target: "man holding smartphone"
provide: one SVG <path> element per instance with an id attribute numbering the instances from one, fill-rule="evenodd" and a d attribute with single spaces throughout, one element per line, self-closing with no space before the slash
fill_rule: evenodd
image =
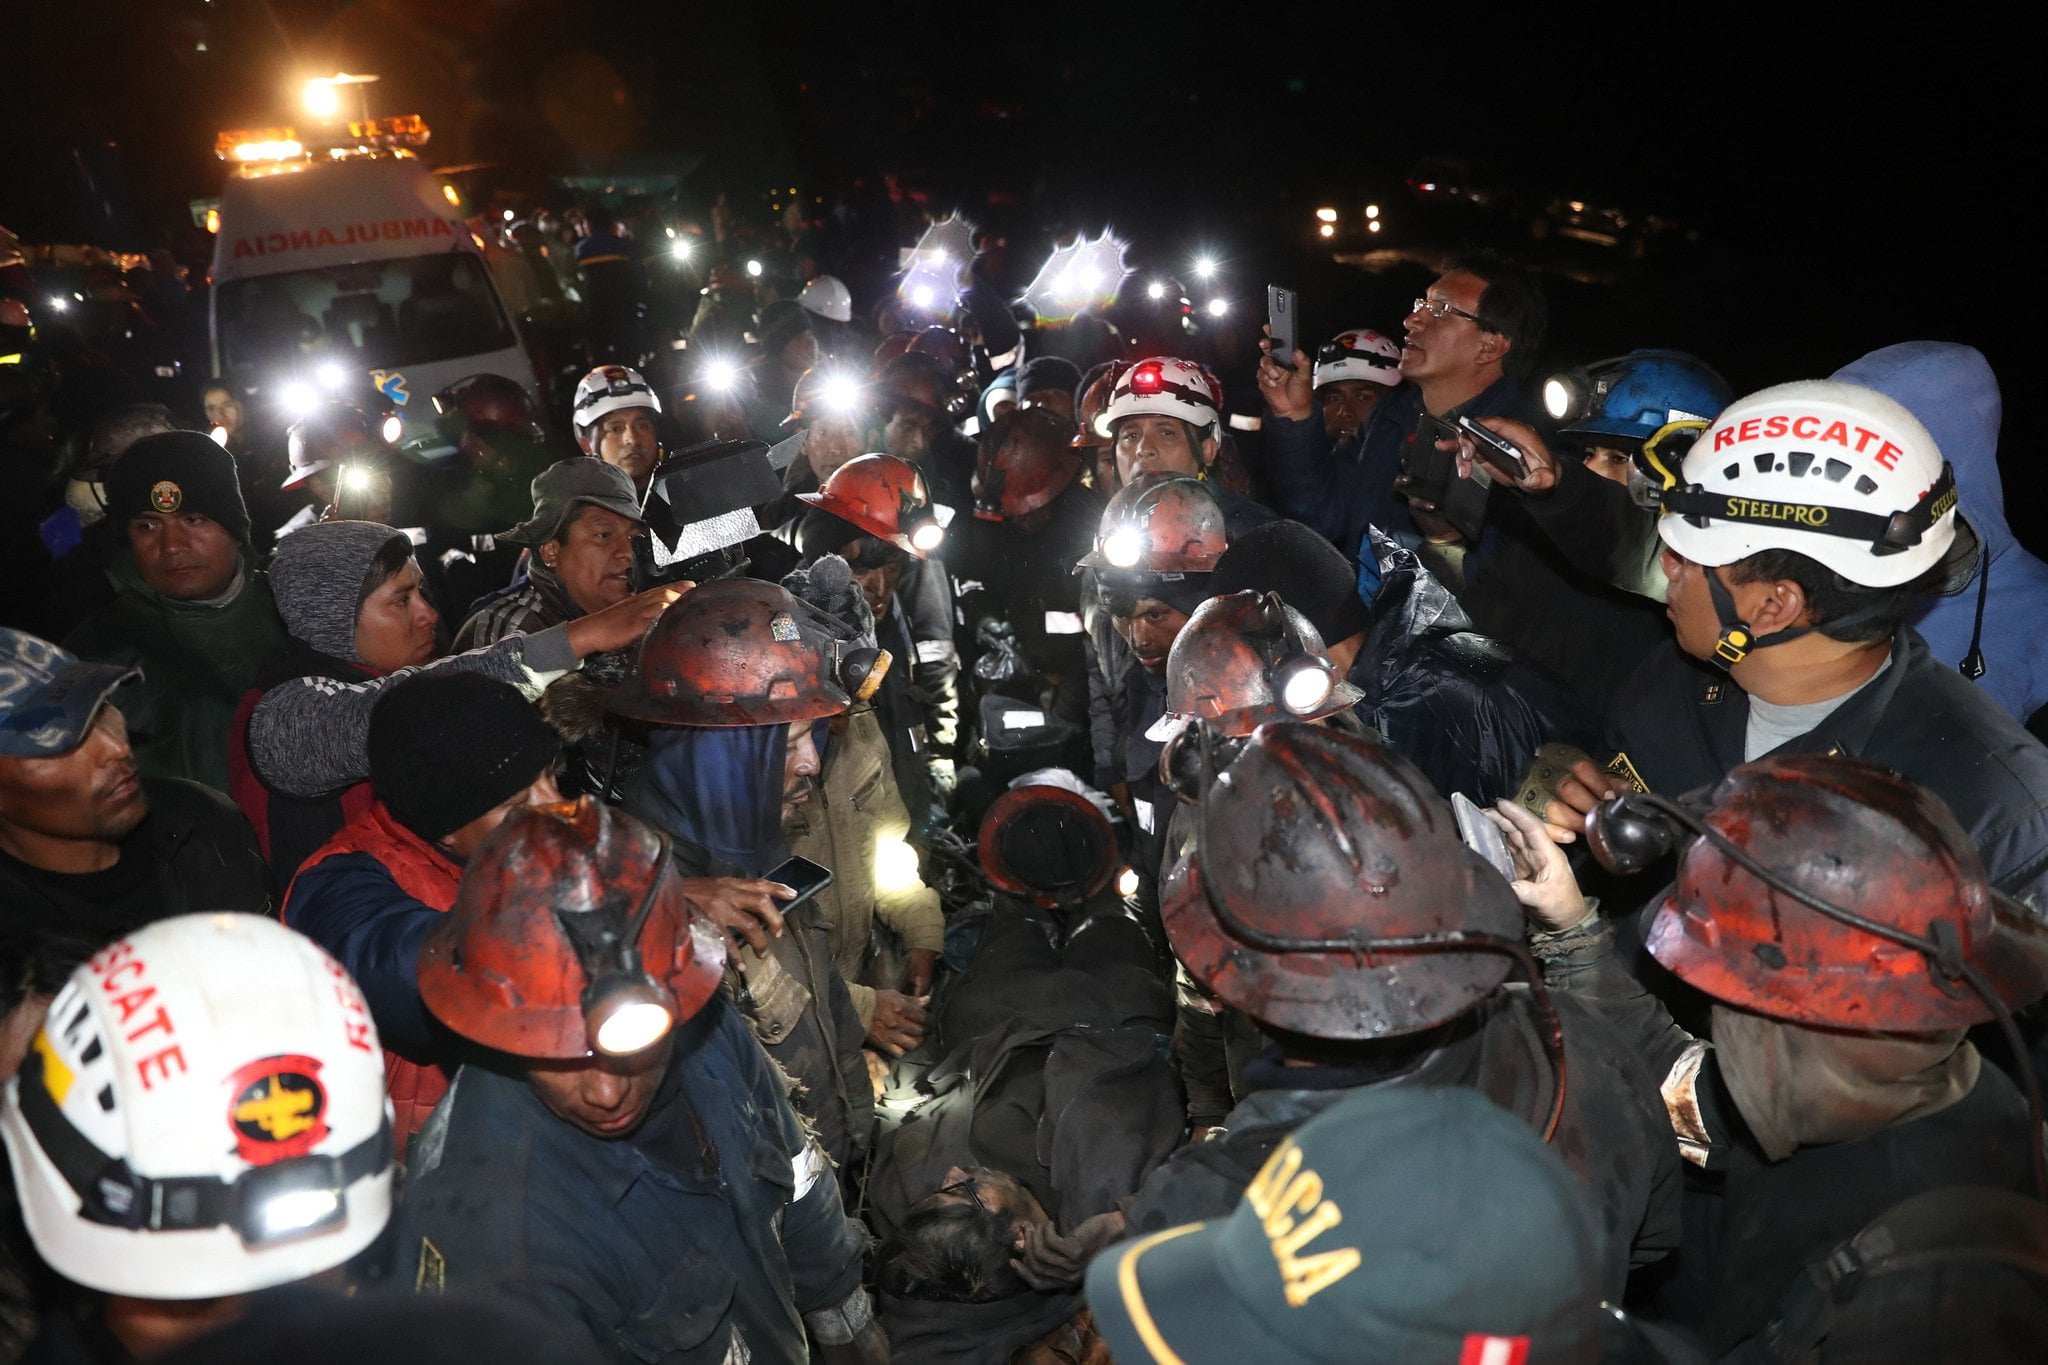
<path id="1" fill-rule="evenodd" d="M 1314 527 L 1355 558 L 1371 525 L 1407 543 L 1458 544 L 1463 538 L 1437 514 L 1452 475 L 1449 456 L 1435 450 L 1435 442 L 1453 434 L 1460 415 L 1535 417 L 1512 375 L 1541 343 L 1548 309 L 1535 283 L 1518 268 L 1486 257 L 1453 263 L 1431 284 L 1406 319 L 1398 373 L 1409 383 L 1375 404 L 1350 461 L 1335 459 L 1334 444 L 1317 414 L 1312 357 L 1296 348 L 1289 359 L 1268 353 L 1259 366 L 1259 381 L 1271 418 L 1265 425 L 1267 472 L 1280 511 Z"/>
<path id="2" fill-rule="evenodd" d="M 615 714 L 653 727 L 647 758 L 623 787 L 623 808 L 668 836 L 672 858 L 684 876 L 759 878 L 776 871 L 789 856 L 783 826 L 815 795 L 821 765 L 817 742 L 824 720 L 844 712 L 877 681 L 874 650 L 855 648 L 846 629 L 778 585 L 737 577 L 700 586 L 662 617 L 646 639 L 635 671 L 607 703 Z M 814 907 L 806 901 L 785 906 L 781 932 L 761 947 L 733 948 L 723 987 L 747 1017 L 759 1042 L 802 1087 L 795 1101 L 835 1164 L 857 1158 L 871 1126 L 873 1095 L 861 1046 L 865 1032 Z"/>

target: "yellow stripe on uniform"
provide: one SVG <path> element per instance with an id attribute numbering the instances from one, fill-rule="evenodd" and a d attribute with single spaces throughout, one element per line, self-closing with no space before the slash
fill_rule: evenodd
<path id="1" fill-rule="evenodd" d="M 1142 1343 L 1158 1365 L 1186 1365 L 1167 1343 L 1157 1328 L 1138 1286 L 1135 1268 L 1137 1258 L 1156 1245 L 1205 1228 L 1205 1223 L 1193 1223 L 1156 1233 L 1134 1244 L 1123 1255 L 1118 1265 L 1117 1280 L 1125 1308 Z"/>

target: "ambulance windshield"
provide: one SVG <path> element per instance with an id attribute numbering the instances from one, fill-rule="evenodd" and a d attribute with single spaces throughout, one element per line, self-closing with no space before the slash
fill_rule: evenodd
<path id="1" fill-rule="evenodd" d="M 512 346 L 516 341 L 481 260 L 465 252 L 442 253 L 313 269 L 223 282 L 218 286 L 216 322 L 224 366 L 233 371 L 261 370 L 313 356 L 354 362 L 368 368 L 390 368 L 476 355 Z"/>

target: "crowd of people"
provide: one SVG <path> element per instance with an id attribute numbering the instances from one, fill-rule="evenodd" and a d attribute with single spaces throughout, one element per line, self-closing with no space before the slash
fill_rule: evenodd
<path id="1" fill-rule="evenodd" d="M 1970 346 L 1909 339 L 1742 396 L 1703 358 L 1653 346 L 1543 376 L 1544 289 L 1492 255 L 1448 261 L 1405 316 L 1226 365 L 1138 345 L 1101 317 L 1023 322 L 975 284 L 949 318 L 865 336 L 840 280 L 706 300 L 702 334 L 747 359 L 741 388 L 642 367 L 628 238 L 600 223 L 572 255 L 607 314 L 590 368 L 558 411 L 517 376 L 476 374 L 434 396 L 432 432 L 401 444 L 375 402 L 338 393 L 271 434 L 222 383 L 191 413 L 135 397 L 81 350 L 39 350 L 31 296 L 0 270 L 0 440 L 30 537 L 0 639 L 0 1120 L 9 1172 L 0 1240 L 0 1361 L 402 1360 L 1068 1362 L 2037 1360 L 2048 1342 L 2048 1177 L 2038 1068 L 2048 1064 L 2048 644 L 2048 571 L 2007 528 L 1997 465 L 1999 384 Z"/>

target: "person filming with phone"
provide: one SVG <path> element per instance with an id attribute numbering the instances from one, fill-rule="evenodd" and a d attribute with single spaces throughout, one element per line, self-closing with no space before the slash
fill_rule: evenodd
<path id="1" fill-rule="evenodd" d="M 1518 269 L 1489 259 L 1452 262 L 1415 303 L 1405 322 L 1398 371 L 1406 386 L 1386 392 L 1366 419 L 1353 461 L 1337 461 L 1315 397 L 1315 361 L 1303 350 L 1276 356 L 1268 342 L 1258 379 L 1270 416 L 1265 424 L 1267 472 L 1280 512 L 1312 525 L 1355 558 L 1373 525 L 1412 546 L 1423 540 L 1449 546 L 1463 539 L 1438 514 L 1449 462 L 1435 458 L 1434 440 L 1449 433 L 1460 415 L 1536 418 L 1515 380 L 1523 362 L 1541 344 L 1548 309 L 1537 285 Z"/>
<path id="2" fill-rule="evenodd" d="M 614 715 L 653 727 L 647 758 L 623 787 L 623 808 L 666 835 L 678 870 L 688 877 L 767 878 L 769 893 L 784 901 L 774 936 L 734 935 L 723 988 L 747 1016 L 759 1041 L 801 1088 L 795 1101 L 835 1163 L 844 1166 L 864 1144 L 874 1102 L 861 1044 L 865 1033 L 822 925 L 805 900 L 826 884 L 816 864 L 790 858 L 782 833 L 787 819 L 814 797 L 821 768 L 818 740 L 824 722 L 873 692 L 884 666 L 877 651 L 851 640 L 847 628 L 775 583 L 729 578 L 699 587 L 661 618 L 645 643 L 635 671 L 609 698 Z"/>

